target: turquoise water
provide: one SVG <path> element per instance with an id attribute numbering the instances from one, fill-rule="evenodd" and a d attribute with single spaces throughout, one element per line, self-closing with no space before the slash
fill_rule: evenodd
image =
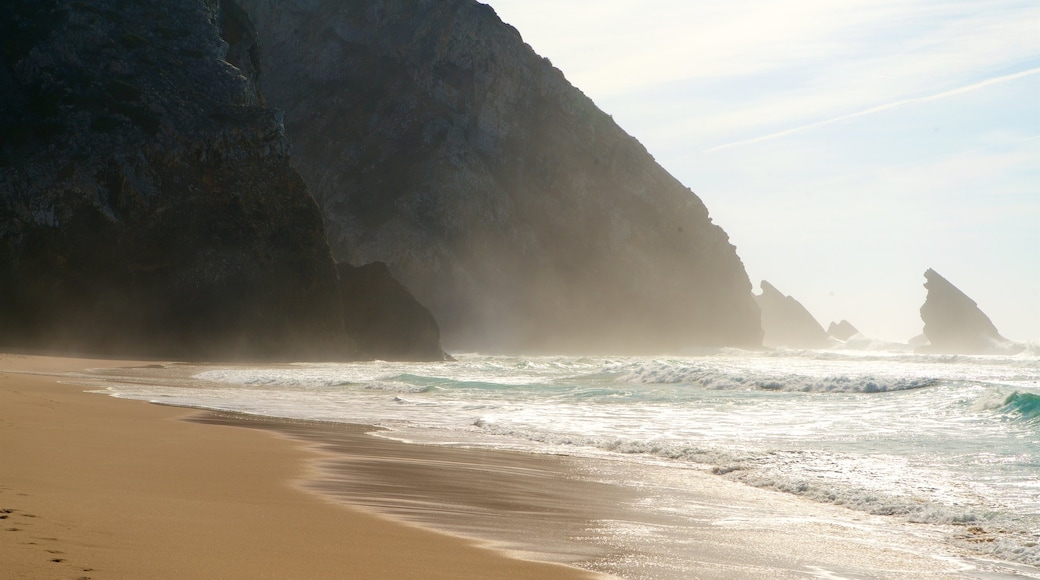
<path id="1" fill-rule="evenodd" d="M 143 372 L 104 384 L 116 396 L 273 416 L 377 425 L 389 429 L 382 435 L 418 443 L 504 448 L 611 460 L 625 467 L 629 483 L 651 465 L 691 468 L 752 487 L 776 490 L 820 503 L 839 505 L 901 525 L 936 526 L 953 546 L 980 557 L 1018 564 L 1022 574 L 1040 576 L 1040 357 L 1035 352 L 999 357 L 916 355 L 904 352 L 804 351 L 749 352 L 726 350 L 685 357 L 510 357 L 461 354 L 455 363 L 294 364 L 277 367 L 171 367 L 163 374 Z M 971 528 L 972 536 L 948 532 Z M 667 509 L 664 502 L 645 509 Z"/>
<path id="2" fill-rule="evenodd" d="M 1023 392 L 1015 392 L 1008 397 L 1005 401 L 1005 405 L 1002 410 L 1006 413 L 1024 420 L 1034 420 L 1040 417 L 1040 395 L 1035 393 Z"/>

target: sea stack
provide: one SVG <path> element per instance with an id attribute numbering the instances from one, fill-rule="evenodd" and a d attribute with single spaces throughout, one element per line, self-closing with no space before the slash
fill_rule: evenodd
<path id="1" fill-rule="evenodd" d="M 822 327 L 803 305 L 791 296 L 786 296 L 764 279 L 761 283 L 762 294 L 754 296 L 761 310 L 764 334 L 763 345 L 773 347 L 802 348 L 821 348 L 829 345 L 827 334 Z"/>
<path id="2" fill-rule="evenodd" d="M 843 319 L 839 323 L 831 322 L 826 332 L 827 335 L 841 341 L 847 341 L 854 336 L 860 333 L 851 323 Z"/>
<path id="3" fill-rule="evenodd" d="M 377 2 L 343 2 L 339 0 L 242 0 L 257 28 L 265 67 L 261 84 L 268 103 L 285 111 L 285 124 L 298 169 L 321 207 L 335 259 L 356 265 L 380 260 L 436 316 L 448 348 L 493 351 L 612 352 L 673 352 L 699 345 L 758 346 L 761 342 L 760 317 L 744 267 L 726 233 L 713 223 L 702 201 L 659 166 L 643 147 L 524 42 L 517 31 L 500 20 L 492 8 L 471 0 L 388 0 Z"/>
<path id="4" fill-rule="evenodd" d="M 189 358 L 268 357 L 291 359 L 352 357 L 354 349 L 345 332 L 335 264 L 325 238 L 321 213 L 291 162 L 280 114 L 266 106 L 256 83 L 261 64 L 252 23 L 233 2 L 210 0 L 93 0 L 89 2 L 7 1 L 0 29 L 5 47 L 0 56 L 0 343 L 7 347 L 60 349 L 92 353 Z"/>
<path id="5" fill-rule="evenodd" d="M 924 286 L 928 291 L 926 300 L 919 312 L 924 323 L 923 333 L 930 344 L 917 348 L 923 352 L 932 352 L 962 354 L 981 354 L 1006 351 L 1010 341 L 1001 336 L 989 317 L 978 308 L 977 303 L 932 269 L 928 269 L 924 274 L 926 281 Z"/>

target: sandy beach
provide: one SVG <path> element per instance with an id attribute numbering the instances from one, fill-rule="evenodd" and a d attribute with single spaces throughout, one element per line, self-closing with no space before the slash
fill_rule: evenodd
<path id="1" fill-rule="evenodd" d="M 266 431 L 182 420 L 199 412 L 85 393 L 85 387 L 59 383 L 61 371 L 145 363 L 0 354 L 0 558 L 5 578 L 61 579 L 182 578 L 432 578 L 473 579 L 592 578 L 593 574 L 563 566 L 520 560 L 464 539 L 403 524 L 323 499 L 300 486 L 318 452 L 304 443 Z"/>
<path id="2" fill-rule="evenodd" d="M 0 559 L 3 578 L 349 578 L 372 579 L 424 578 L 627 578 L 731 580 L 841 578 L 916 580 L 1035 577 L 1035 568 L 980 557 L 963 548 L 1002 533 L 987 526 L 920 526 L 739 483 L 680 463 L 636 462 L 564 453 L 531 453 L 512 448 L 422 442 L 392 428 L 382 437 L 377 427 L 322 418 L 294 419 L 248 402 L 293 399 L 313 412 L 329 402 L 304 398 L 305 389 L 272 390 L 270 385 L 225 389 L 206 374 L 231 372 L 237 366 L 57 358 L 4 354 L 0 356 Z M 187 404 L 177 391 L 215 395 L 204 407 L 255 411 L 208 411 L 143 402 L 167 400 Z M 264 365 L 262 376 L 316 372 L 310 365 Z M 377 391 L 375 397 L 393 406 L 394 418 L 404 413 L 398 396 Z M 90 393 L 98 388 L 110 393 L 147 392 L 133 400 Z M 321 394 L 339 396 L 347 389 L 321 389 Z M 343 366 L 336 377 L 350 376 Z"/>

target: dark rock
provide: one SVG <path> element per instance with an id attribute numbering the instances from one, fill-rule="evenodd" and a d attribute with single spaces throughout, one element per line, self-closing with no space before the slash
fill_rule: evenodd
<path id="1" fill-rule="evenodd" d="M 831 322 L 826 332 L 827 335 L 842 341 L 847 341 L 854 336 L 860 333 L 853 325 L 846 320 L 843 320 L 839 323 Z"/>
<path id="2" fill-rule="evenodd" d="M 386 360 L 434 361 L 451 359 L 441 349 L 439 328 L 433 316 L 400 283 L 395 280 L 384 263 L 376 262 L 357 267 L 342 263 L 337 266 L 344 305 L 344 322 L 347 332 L 357 341 L 363 357 Z"/>
<path id="3" fill-rule="evenodd" d="M 228 0 L 162 0 L 65 2 L 17 0 L 6 3 L 0 31 L 4 44 L 0 62 L 0 342 L 8 346 L 76 349 L 90 352 L 185 357 L 257 356 L 286 358 L 345 357 L 353 348 L 343 329 L 337 274 L 325 237 L 320 212 L 290 161 L 288 143 L 278 114 L 262 104 L 255 81 L 260 68 L 255 33 L 244 13 Z"/>
<path id="4" fill-rule="evenodd" d="M 343 2 L 339 0 L 247 0 L 242 3 L 257 25 L 265 67 L 261 85 L 269 103 L 283 109 L 298 168 L 321 206 L 336 260 L 355 264 L 382 260 L 436 317 L 451 348 L 576 351 L 674 351 L 694 345 L 760 345 L 761 323 L 745 270 L 725 232 L 713 223 L 700 199 L 661 168 L 647 152 L 531 48 L 487 6 L 468 0 L 389 0 L 377 2 Z"/>
<path id="5" fill-rule="evenodd" d="M 766 346 L 796 348 L 821 348 L 829 345 L 827 334 L 811 314 L 793 297 L 784 295 L 764 279 L 761 283 L 762 294 L 754 296 L 761 310 L 764 335 L 763 342 Z"/>
<path id="6" fill-rule="evenodd" d="M 928 269 L 925 273 L 926 282 L 924 286 L 928 291 L 926 300 L 919 312 L 924 323 L 923 332 L 930 344 L 917 349 L 924 352 L 958 353 L 963 354 L 982 354 L 992 352 L 1002 352 L 1009 341 L 1001 336 L 991 321 L 977 306 L 975 302 L 934 270 Z"/>

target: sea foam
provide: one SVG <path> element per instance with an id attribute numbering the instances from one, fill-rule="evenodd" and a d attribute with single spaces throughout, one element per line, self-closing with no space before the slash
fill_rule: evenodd
<path id="1" fill-rule="evenodd" d="M 394 363 L 306 364 L 261 368 L 191 368 L 191 380 L 178 386 L 166 379 L 144 386 L 128 381 L 109 385 L 114 394 L 198 406 L 296 418 L 371 424 L 385 428 L 381 436 L 434 444 L 485 446 L 598 458 L 639 466 L 671 466 L 716 474 L 719 478 L 908 522 L 948 527 L 955 542 L 990 556 L 1036 565 L 1040 533 L 1040 430 L 1040 358 L 1027 356 L 918 355 L 905 352 L 779 351 L 752 353 L 726 349 L 693 357 L 501 357 L 457 354 L 455 363 Z"/>
<path id="2" fill-rule="evenodd" d="M 932 377 L 912 377 L 839 374 L 817 376 L 768 372 L 750 372 L 743 370 L 737 373 L 708 365 L 671 361 L 654 361 L 645 363 L 620 365 L 613 370 L 622 381 L 651 384 L 688 384 L 710 389 L 755 389 L 775 391 L 802 392 L 875 393 L 923 388 L 935 385 L 939 380 Z"/>

